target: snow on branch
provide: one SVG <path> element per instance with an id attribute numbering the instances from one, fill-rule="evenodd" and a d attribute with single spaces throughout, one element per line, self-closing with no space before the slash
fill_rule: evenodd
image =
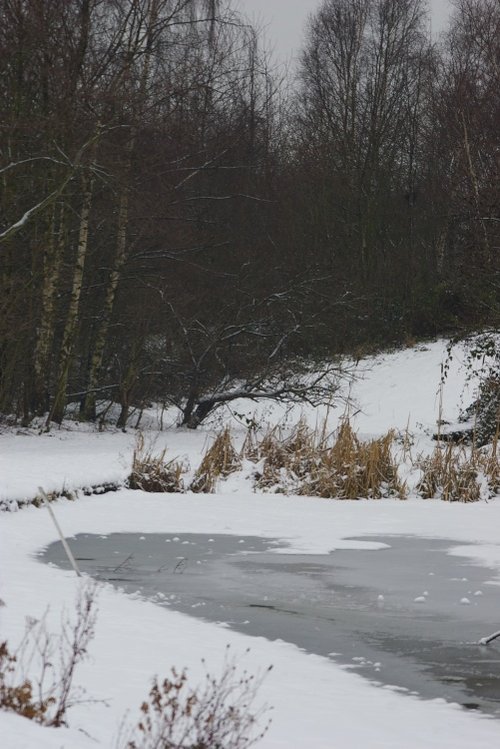
<path id="1" fill-rule="evenodd" d="M 304 372 L 300 375 L 295 375 L 282 371 L 273 376 L 269 373 L 267 378 L 263 375 L 256 380 L 247 381 L 237 387 L 225 389 L 220 387 L 211 393 L 191 397 L 183 409 L 184 416 L 183 423 L 191 428 L 196 428 L 208 414 L 220 406 L 241 398 L 255 401 L 264 400 L 273 400 L 277 402 L 300 403 L 306 403 L 314 407 L 323 404 L 330 403 L 333 395 L 338 396 L 340 378 L 349 377 L 348 371 L 338 366 L 325 366 L 322 370 L 313 374 Z"/>
<path id="2" fill-rule="evenodd" d="M 41 212 L 55 201 L 64 191 L 66 187 L 73 178 L 77 170 L 81 168 L 81 163 L 83 155 L 87 149 L 98 141 L 102 134 L 103 129 L 100 125 L 94 134 L 81 146 L 72 163 L 68 158 L 68 163 L 63 165 L 69 167 L 69 171 L 61 182 L 58 187 L 38 203 L 29 209 L 15 222 L 2 232 L 0 234 L 0 243 L 7 240 L 13 236 L 29 223 L 32 218 Z M 56 163 L 63 163 L 49 157 L 34 157 L 23 162 L 12 163 L 3 169 L 6 170 L 23 163 L 37 159 L 47 159 Z"/>
<path id="3" fill-rule="evenodd" d="M 200 398 L 196 401 L 199 405 L 215 403 L 224 403 L 241 398 L 253 400 L 265 399 L 280 400 L 302 400 L 317 403 L 332 394 L 332 390 L 338 388 L 328 375 L 333 374 L 338 375 L 340 371 L 329 369 L 317 375 L 312 382 L 285 381 L 278 386 L 267 389 L 263 386 L 257 389 L 253 388 L 251 382 L 246 386 L 224 392 L 216 392 Z"/>
<path id="4" fill-rule="evenodd" d="M 15 162 L 12 162 L 4 167 L 0 168 L 0 174 L 3 174 L 13 169 L 21 166 L 27 164 L 40 161 L 48 161 L 57 165 L 68 167 L 68 162 L 63 162 L 52 157 L 46 156 L 35 156 L 37 157 L 32 157 Z"/>
<path id="5" fill-rule="evenodd" d="M 0 241 L 6 240 L 17 232 L 26 225 L 33 216 L 40 212 L 49 205 L 59 196 L 69 180 L 65 180 L 63 186 L 54 191 L 37 204 L 25 212 L 21 218 L 2 233 L 0 233 Z"/>

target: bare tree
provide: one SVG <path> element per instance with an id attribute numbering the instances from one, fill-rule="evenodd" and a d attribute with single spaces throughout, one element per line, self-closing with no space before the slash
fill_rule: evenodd
<path id="1" fill-rule="evenodd" d="M 301 63 L 302 99 L 300 118 L 307 153 L 318 163 L 326 161 L 332 180 L 337 180 L 337 201 L 331 208 L 345 238 L 355 250 L 360 269 L 365 279 L 376 267 L 378 233 L 383 212 L 380 196 L 394 185 L 395 180 L 402 182 L 409 166 L 407 162 L 410 107 L 414 109 L 421 72 L 421 61 L 426 44 L 423 28 L 424 17 L 421 0 L 325 0 L 310 22 L 308 39 Z"/>
<path id="2" fill-rule="evenodd" d="M 499 201 L 499 163 L 495 155 L 499 142 L 497 122 L 500 115 L 500 65 L 498 57 L 498 36 L 500 32 L 500 10 L 497 3 L 487 0 L 459 0 L 456 7 L 447 41 L 448 51 L 443 64 L 443 75 L 439 100 L 436 107 L 436 117 L 441 129 L 443 146 L 447 161 L 447 178 L 450 198 L 448 216 L 449 249 L 448 262 L 455 263 L 467 284 L 472 282 L 472 289 L 483 304 L 494 304 L 494 293 L 498 288 L 497 279 L 498 267 L 495 249 L 499 246 L 500 226 L 498 207 Z"/>

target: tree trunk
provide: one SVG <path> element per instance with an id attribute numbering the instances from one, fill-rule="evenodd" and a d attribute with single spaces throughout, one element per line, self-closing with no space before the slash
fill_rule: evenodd
<path id="1" fill-rule="evenodd" d="M 55 297 L 61 265 L 62 254 L 64 243 L 64 205 L 61 205 L 58 227 L 56 236 L 56 226 L 55 207 L 51 222 L 50 237 L 44 254 L 43 267 L 43 275 L 41 297 L 41 312 L 35 347 L 33 364 L 34 376 L 32 402 L 31 406 L 34 413 L 41 414 L 47 410 L 49 405 L 48 379 L 49 371 L 49 361 L 54 335 L 54 319 Z"/>
<path id="2" fill-rule="evenodd" d="M 135 363 L 135 356 L 132 356 L 132 359 L 128 366 L 126 374 L 120 385 L 119 394 L 119 399 L 121 406 L 121 411 L 116 425 L 120 428 L 125 429 L 128 419 L 130 404 L 132 390 L 137 378 L 137 369 Z"/>
<path id="3" fill-rule="evenodd" d="M 60 424 L 63 418 L 66 401 L 66 392 L 75 336 L 77 328 L 80 301 L 85 263 L 88 246 L 89 223 L 93 189 L 93 180 L 90 174 L 85 174 L 82 180 L 83 201 L 81 211 L 77 254 L 74 269 L 72 287 L 70 300 L 59 358 L 58 376 L 56 390 L 53 404 L 47 420 L 47 427 L 52 420 Z"/>
<path id="4" fill-rule="evenodd" d="M 192 406 L 189 410 L 185 409 L 184 408 L 182 426 L 186 426 L 190 429 L 196 429 L 213 409 L 215 405 L 215 401 L 205 401 L 199 404 L 194 410 Z"/>
<path id="5" fill-rule="evenodd" d="M 121 269 L 125 261 L 126 253 L 126 240 L 129 210 L 129 202 L 128 187 L 124 187 L 120 195 L 116 252 L 113 266 L 109 280 L 101 319 L 96 336 L 93 353 L 91 357 L 87 387 L 87 392 L 84 400 L 82 412 L 83 418 L 91 420 L 96 419 L 96 390 L 103 359 L 104 350 L 107 338 L 117 288 L 120 276 Z"/>
<path id="6" fill-rule="evenodd" d="M 104 303 L 104 307 L 98 328 L 91 357 L 86 393 L 81 411 L 83 419 L 96 420 L 96 391 L 112 314 L 116 292 L 120 277 L 121 269 L 126 259 L 126 244 L 129 213 L 129 182 L 132 158 L 136 136 L 137 124 L 132 124 L 130 135 L 126 148 L 126 155 L 124 173 L 124 181 L 119 200 L 118 223 L 117 231 L 116 250 L 113 267 L 110 275 Z M 147 34 L 139 86 L 139 108 L 146 94 L 151 62 L 153 35 L 153 30 L 157 21 L 159 9 L 159 0 L 152 0 L 149 9 L 148 24 L 149 30 Z M 119 421 L 125 422 L 119 426 L 125 427 L 128 411 L 128 405 L 120 416 Z M 139 118 L 140 112 L 135 115 Z"/>
<path id="7" fill-rule="evenodd" d="M 461 116 L 463 128 L 463 141 L 466 157 L 468 174 L 473 190 L 475 208 L 477 220 L 481 228 L 483 248 L 484 248 L 484 257 L 487 267 L 491 267 L 491 251 L 488 236 L 488 232 L 482 216 L 481 205 L 481 201 L 479 183 L 472 157 L 467 127 L 463 110 Z"/>

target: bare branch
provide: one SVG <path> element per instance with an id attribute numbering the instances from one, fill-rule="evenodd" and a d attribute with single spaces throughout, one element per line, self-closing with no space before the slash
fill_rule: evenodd
<path id="1" fill-rule="evenodd" d="M 40 161 L 48 161 L 57 165 L 67 167 L 69 162 L 63 162 L 56 159 L 52 157 L 46 156 L 39 156 L 37 157 L 32 157 L 15 162 L 12 162 L 4 167 L 0 168 L 0 174 L 3 174 L 13 169 L 21 166 L 27 164 Z"/>

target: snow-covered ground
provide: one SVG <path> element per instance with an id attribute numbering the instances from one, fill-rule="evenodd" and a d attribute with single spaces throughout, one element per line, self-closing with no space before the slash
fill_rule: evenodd
<path id="1" fill-rule="evenodd" d="M 289 643 L 249 637 L 102 586 L 100 592 L 96 635 L 90 648 L 91 659 L 78 670 L 76 680 L 93 700 L 105 700 L 75 707 L 69 715 L 70 728 L 48 730 L 10 713 L 0 712 L 0 748 L 5 749 L 115 749 L 120 724 L 128 710 L 133 723 L 154 674 L 167 675 L 171 666 L 186 667 L 194 684 L 203 672 L 201 658 L 215 674 L 221 667 L 227 643 L 238 657 L 242 669 L 255 672 L 274 666 L 259 690 L 258 700 L 273 707 L 271 728 L 259 745 L 266 749 L 334 749 L 374 749 L 489 748 L 500 745 L 500 722 L 439 700 L 425 701 L 389 688 L 381 688 L 319 656 L 308 655 Z M 229 480 L 216 495 L 152 495 L 128 490 L 56 503 L 54 509 L 66 535 L 81 533 L 221 533 L 286 538 L 292 552 L 319 553 L 356 544 L 345 540 L 353 536 L 408 534 L 453 539 L 461 553 L 490 569 L 491 583 L 500 582 L 500 500 L 463 505 L 417 499 L 343 502 L 310 498 L 255 494 L 245 476 Z M 20 501 L 36 494 L 39 484 L 50 491 L 124 479 L 129 470 L 134 434 L 88 432 L 68 429 L 43 436 L 7 433 L 0 436 L 0 498 Z M 73 574 L 38 563 L 34 553 L 57 538 L 47 510 L 30 507 L 0 514 L 0 597 L 6 605 L 0 608 L 0 640 L 7 639 L 13 648 L 22 635 L 26 616 L 40 618 L 49 605 L 48 624 L 56 632 L 64 606 L 71 609 L 79 584 Z M 391 427 L 404 430 L 408 425 L 420 449 L 429 449 L 437 416 L 440 366 L 446 352 L 443 342 L 376 358 L 351 390 L 360 408 L 354 420 L 362 435 L 379 435 Z M 169 456 L 185 456 L 193 466 L 198 464 L 210 427 L 195 433 L 173 428 L 155 435 L 158 448 L 166 444 Z M 458 416 L 465 376 L 455 360 L 444 389 L 443 416 L 452 421 Z M 297 408 L 287 414 L 280 408 L 258 407 L 258 418 L 297 420 Z M 234 412 L 255 415 L 255 408 L 243 403 L 233 405 Z M 311 424 L 322 417 L 311 411 L 304 414 Z"/>
<path id="2" fill-rule="evenodd" d="M 40 483 L 47 492 L 125 480 L 130 470 L 131 456 L 136 437 L 135 430 L 102 432 L 91 431 L 84 425 L 67 423 L 63 429 L 34 435 L 34 430 L 7 431 L 0 435 L 0 502 L 32 499 L 37 494 Z M 441 366 L 446 359 L 446 342 L 439 341 L 363 360 L 356 369 L 356 379 L 350 384 L 344 383 L 340 393 L 351 396 L 352 404 L 349 409 L 353 424 L 362 437 L 378 436 L 393 428 L 402 432 L 408 428 L 414 436 L 415 450 L 428 451 L 432 448 L 431 434 L 435 432 L 439 409 Z M 312 426 L 321 425 L 326 416 L 333 430 L 345 412 L 344 402 L 335 400 L 332 407 L 315 409 L 240 400 L 219 411 L 197 431 L 175 428 L 176 413 L 165 414 L 164 423 L 170 427 L 162 431 L 158 431 L 159 415 L 155 412 L 146 412 L 141 423 L 146 429 L 147 441 L 158 451 L 167 446 L 167 459 L 180 456 L 196 467 L 211 435 L 222 423 L 231 425 L 236 437 L 245 431 L 241 417 L 247 417 L 262 425 L 269 424 L 293 425 L 302 417 Z M 474 377 L 466 383 L 466 371 L 463 366 L 464 355 L 461 349 L 456 349 L 443 390 L 443 414 L 448 420 L 455 421 L 462 406 L 472 400 L 475 383 Z"/>

